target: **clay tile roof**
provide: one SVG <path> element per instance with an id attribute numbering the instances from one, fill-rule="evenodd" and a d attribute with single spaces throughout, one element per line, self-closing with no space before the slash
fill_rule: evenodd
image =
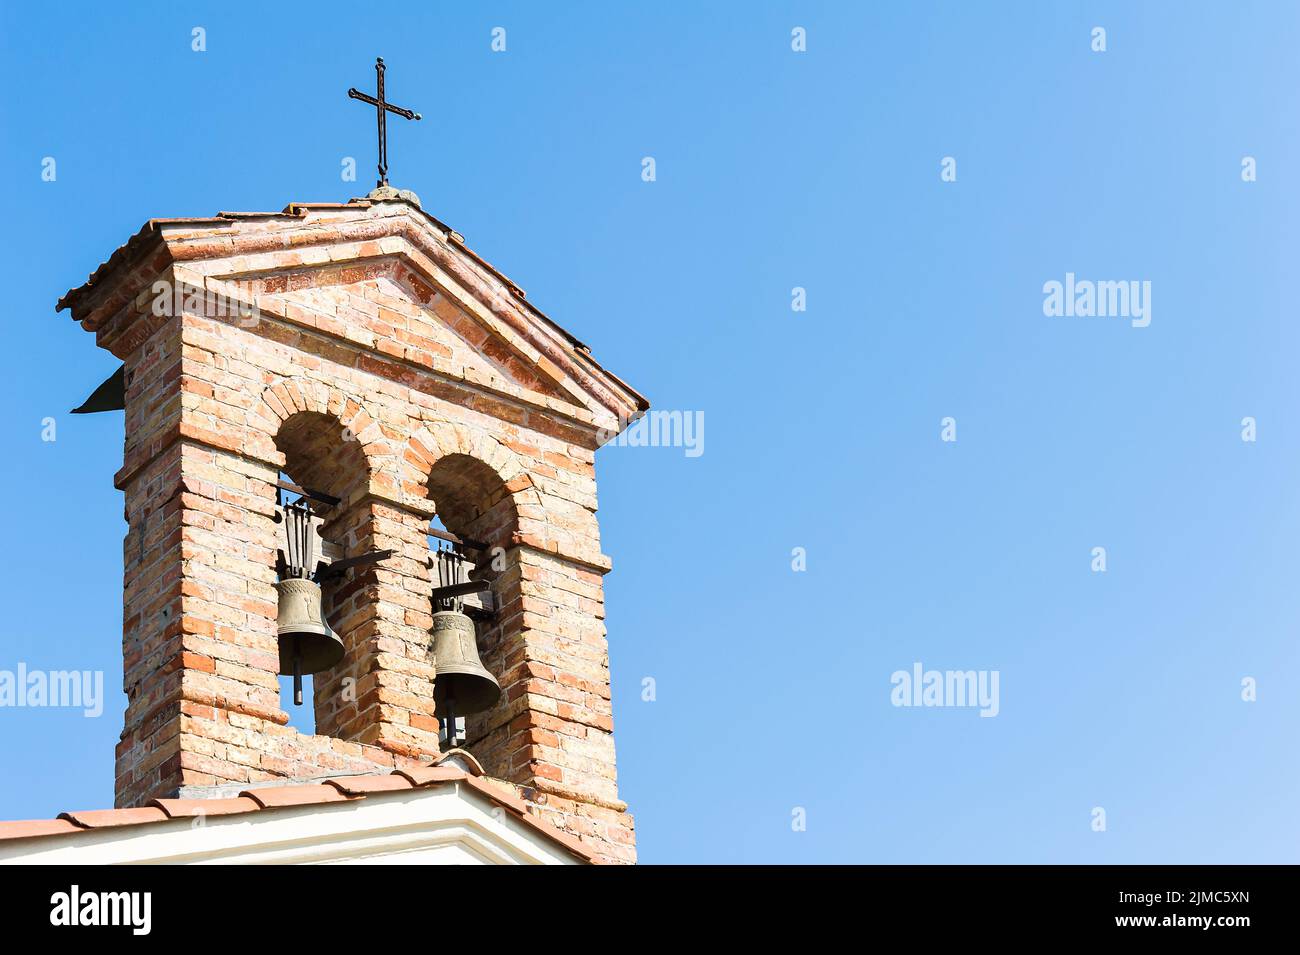
<path id="1" fill-rule="evenodd" d="M 508 793 L 503 789 L 477 778 L 467 775 L 463 781 L 467 786 L 500 803 L 517 814 L 523 815 L 527 813 L 527 805 L 515 795 Z"/>
<path id="2" fill-rule="evenodd" d="M 481 777 L 481 768 L 471 755 L 457 749 L 439 756 L 439 764 L 384 774 L 365 774 L 328 779 L 318 784 L 275 786 L 245 790 L 234 798 L 192 799 L 154 799 L 149 806 L 139 808 L 65 812 L 56 819 L 0 822 L 0 840 L 33 838 L 115 827 L 146 824 L 199 816 L 216 816 L 271 811 L 275 809 L 360 801 L 370 795 L 435 787 L 447 783 L 460 783 L 508 810 L 516 819 L 588 862 L 597 861 L 591 851 L 576 838 L 529 813 L 527 805 L 508 790 L 509 784 L 495 785 Z"/>
<path id="3" fill-rule="evenodd" d="M 60 814 L 59 818 L 70 821 L 83 828 L 104 828 L 160 821 L 164 820 L 168 817 L 162 810 L 156 807 L 134 808 L 67 812 Z"/>
<path id="4" fill-rule="evenodd" d="M 154 799 L 150 805 L 160 808 L 170 818 L 191 818 L 199 816 L 209 816 L 228 815 L 256 811 L 263 807 L 255 800 L 244 796 L 225 799 Z"/>
<path id="5" fill-rule="evenodd" d="M 217 217 L 210 221 L 217 222 L 224 220 L 249 219 L 276 217 L 282 217 L 296 214 L 286 211 L 277 212 L 267 211 L 221 211 L 217 213 Z"/>
<path id="6" fill-rule="evenodd" d="M 452 748 L 440 754 L 434 762 L 435 767 L 451 768 L 456 767 L 465 769 L 469 774 L 476 776 L 482 776 L 486 774 L 476 758 L 466 750 L 458 748 Z"/>
<path id="7" fill-rule="evenodd" d="M 360 199 L 354 199 L 345 203 L 317 202 L 289 203 L 282 212 L 286 214 L 299 215 L 296 210 L 317 209 L 369 208 L 371 204 L 368 200 Z"/>
<path id="8" fill-rule="evenodd" d="M 486 782 L 482 779 L 467 775 L 463 782 L 483 795 L 497 802 L 512 812 L 518 820 L 539 832 L 562 844 L 570 851 L 585 858 L 590 858 L 590 852 L 578 839 L 549 825 L 527 811 L 527 805 L 521 800 Z"/>
<path id="9" fill-rule="evenodd" d="M 423 768 L 397 771 L 397 774 L 406 779 L 411 786 L 420 787 L 443 782 L 456 781 L 468 775 L 464 771 L 451 767 L 432 766 Z"/>
<path id="10" fill-rule="evenodd" d="M 17 839 L 82 831 L 82 827 L 62 818 L 46 820 L 29 820 L 0 822 L 0 840 Z"/>
<path id="11" fill-rule="evenodd" d="M 414 787 L 410 780 L 398 774 L 376 776 L 360 776 L 326 780 L 325 785 L 332 786 L 345 796 L 364 796 L 372 793 L 402 790 L 410 790 Z"/>
<path id="12" fill-rule="evenodd" d="M 311 785 L 289 786 L 244 790 L 239 796 L 255 800 L 262 809 L 308 805 L 347 801 L 350 797 L 344 794 L 338 789 L 328 785 Z"/>

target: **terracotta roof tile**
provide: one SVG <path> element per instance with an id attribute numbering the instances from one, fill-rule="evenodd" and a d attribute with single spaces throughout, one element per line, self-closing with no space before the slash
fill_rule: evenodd
<path id="1" fill-rule="evenodd" d="M 104 828 L 153 822 L 166 820 L 167 816 L 162 810 L 156 807 L 63 812 L 58 818 L 70 821 L 83 828 Z"/>
<path id="2" fill-rule="evenodd" d="M 217 219 L 212 221 L 241 219 L 294 216 L 297 214 L 292 211 L 292 206 L 281 211 L 221 211 L 217 213 Z"/>
<path id="3" fill-rule="evenodd" d="M 282 214 L 297 215 L 296 209 L 333 209 L 356 208 L 368 208 L 372 205 L 368 200 L 360 199 L 354 199 L 348 202 L 341 203 L 331 202 L 291 202 L 282 210 Z"/>
<path id="4" fill-rule="evenodd" d="M 563 845 L 573 854 L 592 862 L 596 861 L 590 849 L 575 837 L 543 821 L 531 813 L 525 812 L 516 817 L 522 822 L 539 833 Z"/>
<path id="5" fill-rule="evenodd" d="M 503 788 L 499 788 L 483 780 L 467 775 L 463 780 L 469 787 L 502 804 L 518 814 L 523 815 L 527 813 L 527 804 L 515 796 L 506 792 Z"/>
<path id="6" fill-rule="evenodd" d="M 194 799 L 156 799 L 147 807 L 62 813 L 57 819 L 0 822 L 0 840 L 22 839 L 80 832 L 87 830 L 161 822 L 173 819 L 253 813 L 281 808 L 358 801 L 368 796 L 459 782 L 502 806 L 523 823 L 590 863 L 596 861 L 593 853 L 577 839 L 530 813 L 526 804 L 506 790 L 453 765 L 434 765 L 415 769 L 400 770 L 387 774 L 361 775 L 329 779 L 320 784 L 277 786 L 245 790 L 236 798 Z M 468 754 L 452 751 L 439 758 L 444 763 L 458 755 L 476 771 L 479 765 Z"/>
<path id="7" fill-rule="evenodd" d="M 83 831 L 82 827 L 62 818 L 45 820 L 28 820 L 0 822 L 0 840 L 18 839 Z"/>
<path id="8" fill-rule="evenodd" d="M 467 771 L 476 776 L 486 775 L 479 761 L 468 751 L 459 748 L 454 748 L 442 753 L 434 760 L 434 765 L 441 765 L 445 763 L 454 763 L 459 762 L 464 764 L 468 767 Z"/>
<path id="9" fill-rule="evenodd" d="M 443 782 L 457 781 L 469 776 L 465 771 L 453 767 L 432 766 L 413 769 L 405 769 L 396 771 L 397 774 L 403 777 L 416 787 L 421 787 Z"/>
<path id="10" fill-rule="evenodd" d="M 156 217 L 149 219 L 141 231 L 153 229 L 161 225 L 196 224 L 219 224 L 226 220 L 219 214 L 218 216 L 195 216 L 173 217 Z"/>
<path id="11" fill-rule="evenodd" d="M 200 816 L 210 816 L 229 815 L 256 811 L 262 808 L 256 800 L 243 796 L 234 798 L 222 799 L 155 799 L 149 805 L 159 808 L 170 818 L 190 818 Z"/>
<path id="12" fill-rule="evenodd" d="M 325 785 L 332 786 L 345 796 L 364 796 L 372 793 L 412 789 L 412 784 L 409 779 L 397 774 L 373 775 L 353 776 L 326 780 Z"/>
<path id="13" fill-rule="evenodd" d="M 316 784 L 249 789 L 241 792 L 239 796 L 253 799 L 264 809 L 349 801 L 352 797 L 345 795 L 332 785 Z"/>

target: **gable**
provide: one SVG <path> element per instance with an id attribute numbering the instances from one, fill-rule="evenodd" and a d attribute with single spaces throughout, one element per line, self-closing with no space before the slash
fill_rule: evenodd
<path id="1" fill-rule="evenodd" d="M 571 401 L 575 397 L 555 379 L 544 374 L 504 338 L 486 326 L 453 300 L 445 289 L 419 279 L 393 255 L 356 267 L 336 266 L 301 270 L 260 280 L 257 287 L 272 299 L 299 306 L 320 318 L 329 318 L 373 334 L 377 352 L 429 366 L 441 360 L 473 380 L 488 382 L 498 378 L 545 397 Z"/>
<path id="2" fill-rule="evenodd" d="M 149 315 L 150 284 L 169 273 L 176 283 L 241 302 L 254 294 L 262 312 L 391 357 L 544 407 L 588 428 L 617 433 L 650 407 L 646 399 L 596 361 L 588 348 L 528 302 L 524 292 L 467 247 L 460 235 L 404 200 L 353 200 L 347 203 L 291 204 L 279 213 L 222 213 L 206 219 L 153 219 L 97 269 L 83 285 L 69 291 L 57 304 L 96 336 L 100 345 L 124 360 L 166 319 Z"/>

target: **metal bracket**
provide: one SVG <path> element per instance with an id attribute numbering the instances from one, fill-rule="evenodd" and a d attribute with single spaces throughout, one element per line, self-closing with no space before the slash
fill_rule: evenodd
<path id="1" fill-rule="evenodd" d="M 477 541 L 466 539 L 450 532 L 435 528 L 426 528 L 426 535 L 472 550 L 485 552 L 489 550 L 488 544 Z"/>
<path id="2" fill-rule="evenodd" d="M 432 600 L 436 601 L 489 590 L 491 585 L 489 581 L 482 580 L 459 583 L 441 587 L 433 588 L 431 595 Z"/>
<path id="3" fill-rule="evenodd" d="M 310 500 L 331 507 L 336 506 L 341 503 L 341 499 L 337 497 L 315 489 L 300 486 L 288 481 L 277 480 L 275 483 L 277 488 L 297 494 Z"/>
<path id="4" fill-rule="evenodd" d="M 393 549 L 371 551 L 351 558 L 334 561 L 330 563 L 318 562 L 314 576 L 318 583 L 341 575 L 346 571 L 354 567 L 385 560 L 394 555 Z"/>

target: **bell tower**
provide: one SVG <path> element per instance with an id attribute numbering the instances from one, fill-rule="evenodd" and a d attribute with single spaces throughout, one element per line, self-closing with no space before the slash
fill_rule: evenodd
<path id="1" fill-rule="evenodd" d="M 633 823 L 617 790 L 602 580 L 611 563 L 600 549 L 594 451 L 648 408 L 647 401 L 596 362 L 587 348 L 530 305 L 522 291 L 468 248 L 460 235 L 421 210 L 415 195 L 386 187 L 343 204 L 291 204 L 282 211 L 152 220 L 59 304 L 125 366 L 94 398 L 126 409 L 124 461 L 114 480 L 125 499 L 123 649 L 127 710 L 116 762 L 116 805 L 277 781 L 421 766 L 440 753 L 440 712 L 454 679 L 445 667 L 441 692 L 434 646 L 449 582 L 437 548 L 452 542 L 471 633 L 446 635 L 444 657 L 477 655 L 501 691 L 464 721 L 462 747 L 548 821 L 578 837 L 606 861 L 634 861 Z M 312 574 L 319 579 L 321 617 L 312 647 L 314 736 L 288 726 L 291 697 L 281 697 L 287 537 L 283 494 L 300 494 Z"/>

